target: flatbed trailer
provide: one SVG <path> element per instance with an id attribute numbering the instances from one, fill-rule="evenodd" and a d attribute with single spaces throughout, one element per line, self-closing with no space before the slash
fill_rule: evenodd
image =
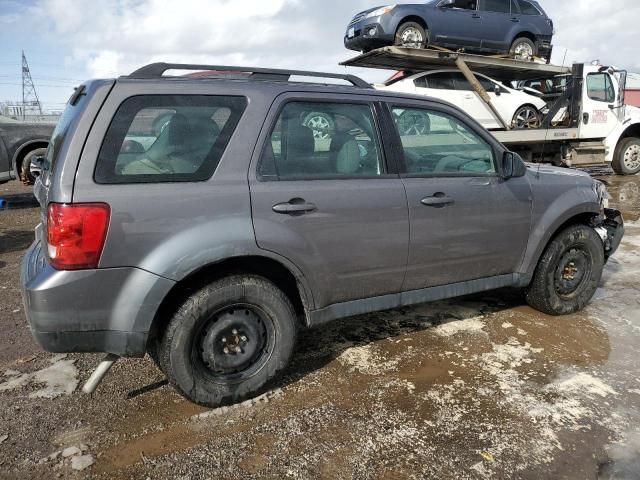
<path id="1" fill-rule="evenodd" d="M 640 172 L 640 109 L 625 105 L 624 98 L 626 79 L 626 71 L 604 66 L 575 63 L 571 67 L 517 60 L 510 58 L 485 56 L 439 49 L 420 49 L 396 47 L 385 47 L 357 56 L 340 64 L 346 66 L 394 70 L 414 73 L 451 68 L 459 69 L 472 86 L 475 92 L 485 103 L 502 128 L 491 131 L 496 138 L 529 161 L 547 162 L 568 166 L 602 166 L 610 164 L 618 174 L 632 174 Z M 492 103 L 489 95 L 477 80 L 474 73 L 483 74 L 498 81 L 507 83 L 533 79 L 550 79 L 560 76 L 570 77 L 564 94 L 548 104 L 549 111 L 543 118 L 539 128 L 523 129 L 513 129 L 509 119 L 504 119 Z"/>

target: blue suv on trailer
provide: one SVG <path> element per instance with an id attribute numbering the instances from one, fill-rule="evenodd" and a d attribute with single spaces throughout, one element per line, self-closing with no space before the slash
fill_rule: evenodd
<path id="1" fill-rule="evenodd" d="M 365 52 L 380 47 L 394 45 L 417 48 L 436 46 L 485 53 L 509 53 L 520 59 L 528 60 L 535 56 L 550 60 L 552 50 L 553 22 L 535 0 L 430 0 L 424 3 L 392 5 L 373 8 L 357 14 L 348 25 L 344 41 L 348 49 Z"/>

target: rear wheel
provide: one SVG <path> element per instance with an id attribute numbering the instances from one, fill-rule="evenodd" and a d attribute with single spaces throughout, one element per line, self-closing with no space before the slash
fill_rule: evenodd
<path id="1" fill-rule="evenodd" d="M 538 55 L 538 50 L 536 44 L 530 39 L 526 37 L 520 37 L 515 40 L 512 45 L 510 50 L 510 54 L 514 56 L 518 60 L 527 61 L 531 61 L 534 57 Z"/>
<path id="2" fill-rule="evenodd" d="M 552 315 L 563 315 L 573 313 L 583 309 L 593 297 L 600 281 L 604 265 L 604 249 L 601 239 L 593 229 L 584 225 L 574 225 L 564 230 L 551 241 L 539 262 L 532 283 L 525 291 L 527 301 L 532 307 L 544 313 Z"/>
<path id="3" fill-rule="evenodd" d="M 395 44 L 397 46 L 411 48 L 425 48 L 428 44 L 428 34 L 426 29 L 421 25 L 415 22 L 406 22 L 400 25 L 396 33 Z"/>
<path id="4" fill-rule="evenodd" d="M 621 141 L 617 149 L 612 163 L 612 167 L 615 172 L 620 175 L 633 175 L 640 172 L 640 139 L 631 137 Z"/>
<path id="5" fill-rule="evenodd" d="M 196 403 L 210 407 L 234 403 L 255 395 L 286 366 L 293 351 L 296 337 L 296 318 L 292 304 L 283 292 L 270 282 L 260 277 L 250 276 L 233 276 L 210 284 L 188 298 L 171 319 L 160 343 L 159 360 L 170 382 L 183 396 Z"/>
<path id="6" fill-rule="evenodd" d="M 42 157 L 46 155 L 47 148 L 38 148 L 28 153 L 27 153 L 22 162 L 20 168 L 20 177 L 22 181 L 26 184 L 32 184 L 35 182 L 36 176 L 32 170 L 31 165 L 32 161 L 38 157 Z"/>

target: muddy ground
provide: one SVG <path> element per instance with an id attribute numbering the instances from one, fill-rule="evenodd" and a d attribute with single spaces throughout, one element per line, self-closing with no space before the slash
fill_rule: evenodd
<path id="1" fill-rule="evenodd" d="M 21 255 L 31 241 L 38 213 L 29 204 L 29 189 L 15 183 L 0 186 L 0 197 L 6 197 L 14 208 L 0 213 L 0 478 L 106 478 L 197 479 L 220 478 L 372 478 L 503 478 L 640 479 L 640 228 L 640 178 L 607 177 L 614 205 L 624 211 L 628 233 L 618 254 L 608 264 L 602 284 L 590 308 L 579 314 L 562 318 L 547 317 L 525 306 L 519 293 L 507 290 L 339 321 L 319 331 L 304 333 L 290 369 L 268 395 L 248 404 L 210 411 L 190 404 L 171 390 L 148 358 L 119 361 L 93 398 L 83 395 L 78 387 L 101 358 L 96 355 L 54 356 L 41 351 L 28 333 L 18 288 L 18 266 Z"/>

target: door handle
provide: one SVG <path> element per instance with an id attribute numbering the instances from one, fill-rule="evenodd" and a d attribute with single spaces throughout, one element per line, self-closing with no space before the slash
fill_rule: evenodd
<path id="1" fill-rule="evenodd" d="M 482 18 L 481 15 L 477 14 L 473 14 L 472 17 L 472 18 L 476 19 L 480 19 Z"/>
<path id="2" fill-rule="evenodd" d="M 511 22 L 515 23 L 519 23 L 520 21 L 519 19 L 515 18 L 511 18 Z"/>
<path id="3" fill-rule="evenodd" d="M 445 194 L 439 194 L 441 195 L 436 194 L 435 196 L 423 198 L 421 202 L 424 206 L 437 207 L 443 207 L 447 205 L 455 203 L 453 199 L 444 195 Z"/>
<path id="4" fill-rule="evenodd" d="M 313 203 L 307 203 L 302 199 L 293 199 L 288 202 L 277 204 L 272 207 L 272 210 L 276 213 L 293 215 L 298 214 L 302 214 L 314 211 L 318 208 Z"/>

